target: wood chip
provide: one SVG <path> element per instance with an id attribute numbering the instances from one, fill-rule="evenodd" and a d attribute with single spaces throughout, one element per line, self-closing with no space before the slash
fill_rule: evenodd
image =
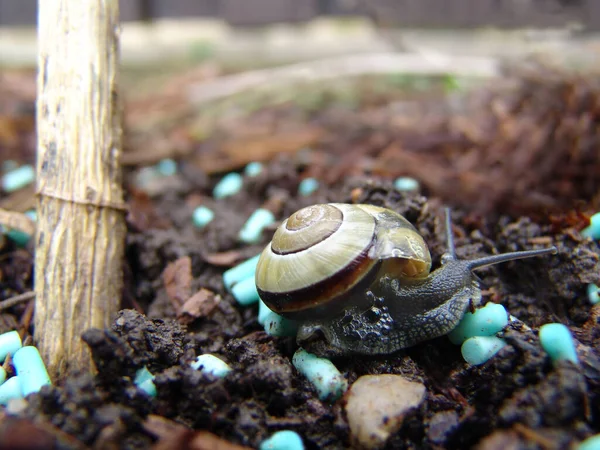
<path id="1" fill-rule="evenodd" d="M 214 310 L 221 300 L 221 297 L 210 290 L 202 288 L 185 302 L 178 314 L 178 319 L 180 323 L 185 324 L 191 323 L 199 318 L 209 316 Z"/>
<path id="2" fill-rule="evenodd" d="M 163 273 L 163 282 L 165 286 L 167 294 L 177 313 L 179 312 L 186 301 L 191 297 L 192 267 L 191 258 L 186 256 L 168 264 Z"/>
<path id="3" fill-rule="evenodd" d="M 35 234 L 36 226 L 34 221 L 24 214 L 20 212 L 10 211 L 4 209 L 0 209 L 0 224 L 9 229 L 14 229 L 25 233 L 31 236 Z"/>
<path id="4" fill-rule="evenodd" d="M 219 253 L 215 253 L 203 255 L 203 259 L 210 264 L 217 266 L 230 267 L 234 265 L 239 261 L 243 259 L 240 251 L 236 250 L 232 250 Z"/>

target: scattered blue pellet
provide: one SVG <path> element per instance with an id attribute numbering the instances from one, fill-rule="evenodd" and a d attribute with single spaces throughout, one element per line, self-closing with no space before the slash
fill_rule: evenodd
<path id="1" fill-rule="evenodd" d="M 11 332 L 4 333 L 0 335 L 0 363 L 4 362 L 6 357 L 9 353 L 14 356 L 15 353 L 22 347 L 22 343 L 20 335 L 17 331 L 9 331 Z"/>
<path id="2" fill-rule="evenodd" d="M 263 326 L 265 322 L 271 312 L 272 312 L 263 301 L 259 298 L 258 307 L 258 323 Z"/>
<path id="3" fill-rule="evenodd" d="M 600 434 L 596 434 L 586 439 L 579 444 L 575 449 L 576 450 L 600 450 Z"/>
<path id="4" fill-rule="evenodd" d="M 134 379 L 134 383 L 137 387 L 148 395 L 152 397 L 156 397 L 157 393 L 156 387 L 154 383 L 154 376 L 145 366 L 137 371 Z"/>
<path id="5" fill-rule="evenodd" d="M 194 225 L 198 228 L 203 228 L 213 220 L 214 216 L 214 212 L 206 206 L 199 206 L 193 211 L 192 220 Z"/>
<path id="6" fill-rule="evenodd" d="M 263 325 L 266 333 L 272 336 L 280 337 L 289 336 L 296 336 L 298 328 L 298 324 L 297 321 L 291 320 L 281 316 L 275 313 L 276 312 L 269 311 L 264 318 L 264 322 Z"/>
<path id="7" fill-rule="evenodd" d="M 296 352 L 293 357 L 292 362 L 295 368 L 307 378 L 316 389 L 321 400 L 329 400 L 334 401 L 341 397 L 346 390 L 348 385 L 347 381 L 330 360 L 324 358 L 320 358 L 300 348 Z"/>
<path id="8" fill-rule="evenodd" d="M 405 192 L 410 192 L 419 190 L 420 186 L 419 182 L 413 178 L 409 177 L 399 177 L 394 181 L 394 185 L 395 189 Z"/>
<path id="9" fill-rule="evenodd" d="M 490 359 L 500 350 L 506 345 L 505 341 L 495 336 L 476 336 L 468 339 L 461 345 L 461 354 L 466 362 L 472 365 L 479 365 L 484 363 Z"/>
<path id="10" fill-rule="evenodd" d="M 262 235 L 263 229 L 275 222 L 275 217 L 271 211 L 263 208 L 257 208 L 248 219 L 240 231 L 239 236 L 240 241 L 247 243 L 255 243 L 259 242 Z"/>
<path id="11" fill-rule="evenodd" d="M 248 164 L 247 165 L 244 170 L 244 174 L 249 177 L 254 177 L 260 174 L 261 173 L 263 169 L 263 165 L 259 162 L 252 162 Z"/>
<path id="12" fill-rule="evenodd" d="M 225 286 L 227 290 L 231 291 L 231 289 L 234 284 L 239 282 L 250 277 L 254 277 L 256 269 L 257 264 L 260 256 L 259 254 L 235 266 L 228 270 L 223 273 L 223 281 Z"/>
<path id="13" fill-rule="evenodd" d="M 18 190 L 32 183 L 35 179 L 35 169 L 30 165 L 23 165 L 23 166 L 5 173 L 2 178 L 2 187 L 5 192 L 13 192 Z"/>
<path id="14" fill-rule="evenodd" d="M 549 323 L 540 327 L 539 332 L 540 343 L 542 347 L 549 355 L 553 363 L 557 363 L 561 361 L 566 360 L 577 363 L 578 359 L 573 339 L 570 331 L 565 325 L 558 323 Z"/>
<path id="15" fill-rule="evenodd" d="M 298 193 L 303 196 L 308 196 L 315 192 L 319 187 L 319 182 L 314 178 L 306 178 L 299 183 L 298 189 Z"/>
<path id="16" fill-rule="evenodd" d="M 170 159 L 164 159 L 155 165 L 156 170 L 160 175 L 165 176 L 171 176 L 177 174 L 177 164 L 174 160 Z"/>
<path id="17" fill-rule="evenodd" d="M 232 295 L 240 305 L 247 306 L 256 303 L 259 299 L 259 295 L 256 286 L 254 276 L 251 276 L 239 282 L 232 286 L 231 291 Z"/>
<path id="18" fill-rule="evenodd" d="M 600 302 L 600 299 L 599 288 L 597 285 L 590 283 L 587 288 L 587 293 L 589 302 L 593 305 L 594 305 Z"/>
<path id="19" fill-rule="evenodd" d="M 202 371 L 204 373 L 208 373 L 218 378 L 222 378 L 232 371 L 231 367 L 229 365 L 219 358 L 210 354 L 204 354 L 197 357 L 195 361 L 191 365 L 194 369 Z"/>
<path id="20" fill-rule="evenodd" d="M 477 310 L 473 313 L 467 312 L 457 327 L 448 334 L 450 341 L 455 344 L 459 345 L 469 338 L 476 336 L 493 336 L 502 330 L 508 323 L 508 314 L 505 307 L 499 304 L 489 303 Z"/>
<path id="21" fill-rule="evenodd" d="M 37 348 L 32 346 L 26 346 L 18 350 L 13 356 L 13 365 L 20 380 L 23 396 L 27 396 L 31 393 L 37 392 L 45 385 L 51 384 L 50 378 L 40 354 Z"/>
<path id="22" fill-rule="evenodd" d="M 595 240 L 600 240 L 600 212 L 591 216 L 590 221 L 590 225 L 584 229 L 581 233 L 584 237 L 590 237 Z"/>
<path id="23" fill-rule="evenodd" d="M 241 175 L 237 173 L 233 172 L 224 176 L 216 185 L 213 190 L 213 198 L 219 199 L 227 197 L 236 194 L 241 190 L 243 183 L 243 179 Z"/>
<path id="24" fill-rule="evenodd" d="M 7 373 L 4 367 L 2 366 L 0 366 L 0 385 L 1 385 L 5 382 L 7 377 Z"/>
<path id="25" fill-rule="evenodd" d="M 296 432 L 289 430 L 284 430 L 275 433 L 270 437 L 262 442 L 259 447 L 259 450 L 304 450 L 304 446 L 301 437 Z"/>
<path id="26" fill-rule="evenodd" d="M 20 380 L 20 377 L 14 376 L 5 381 L 0 387 L 0 405 L 7 405 L 11 399 L 19 399 L 24 397 Z"/>
<path id="27" fill-rule="evenodd" d="M 134 380 L 134 384 L 138 385 L 138 386 L 148 380 L 153 380 L 154 378 L 153 374 L 144 366 L 143 368 L 139 369 L 136 373 Z"/>
<path id="28" fill-rule="evenodd" d="M 20 248 L 24 248 L 30 240 L 32 236 L 31 235 L 20 230 L 12 229 L 4 234 Z"/>

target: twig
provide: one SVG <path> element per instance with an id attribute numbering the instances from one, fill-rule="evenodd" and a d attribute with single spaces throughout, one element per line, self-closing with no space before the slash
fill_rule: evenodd
<path id="1" fill-rule="evenodd" d="M 36 297 L 34 291 L 29 291 L 9 298 L 0 302 L 0 312 L 11 308 L 21 303 L 24 303 Z"/>
<path id="2" fill-rule="evenodd" d="M 192 103 L 202 103 L 234 95 L 253 88 L 298 82 L 319 81 L 354 76 L 397 73 L 419 75 L 447 75 L 492 78 L 499 74 L 499 64 L 494 58 L 450 56 L 439 54 L 415 54 L 379 53 L 354 55 L 298 63 L 278 68 L 251 71 L 223 77 L 214 81 L 198 84 L 190 88 L 188 97 Z"/>

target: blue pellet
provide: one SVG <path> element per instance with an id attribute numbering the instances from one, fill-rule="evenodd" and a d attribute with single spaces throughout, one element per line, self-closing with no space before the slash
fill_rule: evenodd
<path id="1" fill-rule="evenodd" d="M 244 170 L 244 174 L 249 177 L 254 177 L 260 174 L 261 173 L 263 169 L 263 165 L 259 162 L 252 162 L 248 164 L 247 165 Z"/>
<path id="2" fill-rule="evenodd" d="M 419 190 L 420 186 L 418 181 L 413 178 L 409 177 L 398 177 L 394 182 L 394 186 L 397 190 L 405 192 L 410 192 Z"/>
<path id="3" fill-rule="evenodd" d="M 268 317 L 271 312 L 272 312 L 264 302 L 260 299 L 259 298 L 258 309 L 258 322 L 260 325 L 264 325 L 265 321 Z"/>
<path id="4" fill-rule="evenodd" d="M 28 243 L 32 237 L 31 235 L 20 230 L 12 229 L 5 233 L 6 236 L 18 246 L 16 247 L 24 248 Z"/>
<path id="5" fill-rule="evenodd" d="M 153 379 L 148 379 L 138 385 L 137 384 L 138 388 L 148 395 L 152 397 L 156 397 L 157 395 L 157 390 L 155 385 Z"/>
<path id="6" fill-rule="evenodd" d="M 600 434 L 596 434 L 588 438 L 583 441 L 576 447 L 575 446 L 575 450 L 600 450 Z"/>
<path id="7" fill-rule="evenodd" d="M 587 287 L 587 293 L 589 302 L 593 305 L 599 304 L 600 300 L 599 288 L 597 285 L 590 283 Z"/>
<path id="8" fill-rule="evenodd" d="M 177 164 L 174 160 L 170 159 L 163 159 L 155 166 L 158 173 L 163 176 L 171 176 L 177 174 Z"/>
<path id="9" fill-rule="evenodd" d="M 4 367 L 2 366 L 0 366 L 0 385 L 1 385 L 5 382 L 7 377 L 7 373 Z"/>
<path id="10" fill-rule="evenodd" d="M 9 353 L 14 356 L 15 353 L 22 347 L 22 343 L 20 335 L 17 331 L 10 331 L 0 335 L 0 363 L 4 362 L 6 357 Z"/>
<path id="11" fill-rule="evenodd" d="M 241 175 L 237 173 L 233 172 L 226 175 L 217 183 L 213 190 L 213 197 L 217 199 L 223 198 L 237 194 L 241 190 L 243 183 L 243 179 Z"/>
<path id="12" fill-rule="evenodd" d="M 13 192 L 25 187 L 34 182 L 35 178 L 35 169 L 30 165 L 24 165 L 20 167 L 4 174 L 2 178 L 2 187 L 5 192 Z"/>
<path id="13" fill-rule="evenodd" d="M 254 276 L 251 276 L 233 285 L 231 289 L 231 292 L 233 296 L 240 305 L 247 306 L 256 303 L 259 299 L 259 295 L 256 286 Z"/>
<path id="14" fill-rule="evenodd" d="M 20 380 L 19 376 L 14 376 L 5 381 L 0 387 L 0 405 L 7 405 L 11 399 L 20 399 L 24 397 Z"/>
<path id="15" fill-rule="evenodd" d="M 508 314 L 505 308 L 499 304 L 489 303 L 472 313 L 468 312 L 455 329 L 451 331 L 448 335 L 451 342 L 458 345 L 463 343 L 467 339 L 476 336 L 493 336 L 502 330 L 508 323 Z"/>
<path id="16" fill-rule="evenodd" d="M 139 369 L 136 373 L 134 380 L 134 384 L 138 385 L 138 386 L 148 380 L 152 380 L 154 379 L 154 375 L 144 366 L 143 368 Z"/>
<path id="17" fill-rule="evenodd" d="M 298 189 L 298 193 L 303 196 L 308 196 L 312 194 L 318 190 L 319 186 L 319 182 L 314 178 L 306 178 L 299 183 Z"/>
<path id="18" fill-rule="evenodd" d="M 18 350 L 13 356 L 13 362 L 16 372 L 20 379 L 23 395 L 26 396 L 31 393 L 38 392 L 43 386 L 51 384 L 50 378 L 40 354 L 36 347 L 30 346 L 26 346 Z"/>
<path id="19" fill-rule="evenodd" d="M 329 400 L 334 401 L 343 395 L 347 388 L 348 384 L 345 378 L 333 364 L 330 360 L 324 358 L 320 358 L 313 354 L 307 352 L 303 349 L 298 349 L 294 355 L 292 361 L 295 368 L 307 378 L 312 385 L 316 388 L 318 395 L 321 400 Z"/>
<path id="20" fill-rule="evenodd" d="M 231 291 L 231 289 L 234 284 L 239 282 L 250 277 L 254 277 L 257 265 L 260 255 L 257 255 L 235 266 L 228 270 L 223 273 L 223 281 L 225 286 L 227 290 Z"/>
<path id="21" fill-rule="evenodd" d="M 246 243 L 256 243 L 260 241 L 264 228 L 274 223 L 275 223 L 275 217 L 271 211 L 263 208 L 259 208 L 253 212 L 242 228 L 239 233 L 239 240 Z"/>
<path id="22" fill-rule="evenodd" d="M 590 221 L 590 225 L 583 230 L 582 230 L 581 234 L 586 237 L 590 237 L 595 240 L 600 240 L 600 212 L 591 216 Z"/>
<path id="23" fill-rule="evenodd" d="M 300 436 L 296 432 L 289 430 L 283 430 L 275 433 L 270 437 L 262 442 L 259 447 L 259 450 L 304 450 L 303 442 Z"/>
<path id="24" fill-rule="evenodd" d="M 274 312 L 270 311 L 264 316 L 263 326 L 267 334 L 278 337 L 291 336 L 297 335 L 298 325 L 297 321 L 291 320 L 281 316 Z"/>
<path id="25" fill-rule="evenodd" d="M 231 367 L 229 365 L 219 358 L 210 354 L 204 354 L 197 357 L 196 359 L 191 365 L 194 369 L 199 370 L 204 373 L 208 373 L 218 378 L 222 378 L 232 371 Z"/>
<path id="26" fill-rule="evenodd" d="M 214 212 L 206 206 L 198 206 L 194 211 L 192 217 L 193 224 L 198 228 L 202 228 L 209 224 L 213 220 L 214 216 Z"/>
<path id="27" fill-rule="evenodd" d="M 578 359 L 573 339 L 570 330 L 565 325 L 558 323 L 551 323 L 540 326 L 539 333 L 540 343 L 542 347 L 548 354 L 553 363 L 557 363 L 561 361 L 566 360 L 577 363 Z"/>
<path id="28" fill-rule="evenodd" d="M 464 360 L 471 365 L 479 365 L 484 363 L 490 359 L 507 344 L 504 340 L 494 336 L 476 336 L 468 339 L 462 344 L 461 351 Z"/>

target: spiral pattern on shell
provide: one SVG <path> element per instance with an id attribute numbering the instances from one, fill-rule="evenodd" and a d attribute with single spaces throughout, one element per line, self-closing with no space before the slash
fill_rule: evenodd
<path id="1" fill-rule="evenodd" d="M 324 317 L 339 313 L 348 299 L 361 297 L 377 277 L 383 261 L 392 258 L 399 273 L 413 272 L 410 276 L 426 276 L 430 269 L 431 259 L 424 241 L 408 221 L 398 214 L 386 209 L 367 205 L 335 204 L 309 206 L 298 211 L 284 221 L 275 233 L 272 241 L 264 250 L 258 262 L 256 273 L 256 286 L 262 300 L 274 311 L 291 318 Z"/>

